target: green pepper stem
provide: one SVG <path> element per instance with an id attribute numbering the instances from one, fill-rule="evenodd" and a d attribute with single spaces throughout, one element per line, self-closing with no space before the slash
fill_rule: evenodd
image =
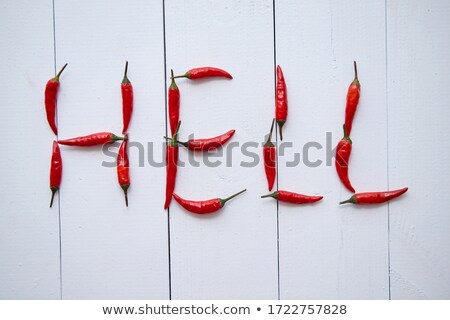
<path id="1" fill-rule="evenodd" d="M 179 130 L 181 123 L 181 119 L 178 123 L 176 130 L 170 142 L 170 144 L 173 148 L 174 147 L 178 145 L 178 136 Z"/>
<path id="2" fill-rule="evenodd" d="M 278 191 L 274 192 L 273 193 L 261 196 L 261 198 L 266 198 L 271 197 L 275 199 L 277 199 L 278 193 L 276 192 Z"/>
<path id="3" fill-rule="evenodd" d="M 66 67 L 67 67 L 68 63 L 67 62 L 57 74 L 54 78 L 54 81 L 59 82 L 59 80 L 60 76 Z"/>
<path id="4" fill-rule="evenodd" d="M 175 84 L 175 79 L 173 69 L 171 69 L 171 83 L 170 88 L 172 89 L 176 89 L 177 87 L 176 82 Z"/>
<path id="5" fill-rule="evenodd" d="M 280 137 L 281 141 L 283 140 L 283 136 L 282 129 L 285 123 L 285 120 L 277 120 L 277 122 L 279 129 Z"/>
<path id="6" fill-rule="evenodd" d="M 180 78 L 189 78 L 189 74 L 187 71 L 185 74 L 181 75 L 173 76 L 172 74 L 171 79 Z"/>
<path id="7" fill-rule="evenodd" d="M 58 189 L 57 187 L 51 187 L 52 195 L 51 194 L 50 208 L 51 208 L 53 203 L 54 197 Z"/>
<path id="8" fill-rule="evenodd" d="M 355 80 L 358 80 L 357 65 L 356 61 L 354 61 L 354 66 Z"/>
<path id="9" fill-rule="evenodd" d="M 232 199 L 246 191 L 248 189 L 245 189 L 235 194 L 224 199 L 219 199 L 220 203 L 221 201 L 222 206 L 228 201 Z"/>
<path id="10" fill-rule="evenodd" d="M 272 134 L 274 126 L 275 120 L 275 119 L 274 117 L 271 125 L 271 128 L 269 134 L 268 139 L 266 143 L 266 147 L 267 146 L 273 145 L 271 141 Z"/>
<path id="11" fill-rule="evenodd" d="M 124 192 L 125 201 L 126 205 L 127 208 L 128 206 L 128 198 L 127 191 L 129 187 L 129 184 L 128 184 L 121 185 L 122 188 Z"/>
<path id="12" fill-rule="evenodd" d="M 122 84 L 129 84 L 130 82 L 127 76 L 128 65 L 128 61 L 126 61 L 124 73 L 124 75 L 123 79 Z"/>
<path id="13" fill-rule="evenodd" d="M 183 145 L 184 147 L 188 147 L 188 142 L 177 141 L 177 143 Z M 164 136 L 164 140 L 165 139 L 170 141 L 172 139 L 166 136 Z"/>
<path id="14" fill-rule="evenodd" d="M 342 201 L 339 203 L 340 205 L 348 203 L 357 204 L 357 202 L 354 194 L 353 196 L 348 199 L 344 201 Z"/>

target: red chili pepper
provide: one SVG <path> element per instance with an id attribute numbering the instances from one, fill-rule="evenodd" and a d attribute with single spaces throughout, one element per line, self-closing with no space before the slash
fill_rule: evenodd
<path id="1" fill-rule="evenodd" d="M 127 191 L 130 185 L 129 166 L 129 161 L 127 151 L 128 136 L 126 133 L 124 139 L 119 149 L 117 160 L 117 172 L 119 185 L 120 185 L 124 192 L 126 206 L 128 207 L 128 200 Z"/>
<path id="2" fill-rule="evenodd" d="M 260 197 L 262 198 L 271 197 L 278 200 L 278 201 L 290 203 L 299 204 L 313 203 L 319 201 L 324 198 L 322 197 L 324 196 L 310 196 L 282 190 L 279 190 L 275 192 L 274 193 L 262 196 Z"/>
<path id="3" fill-rule="evenodd" d="M 53 202 L 55 193 L 59 190 L 61 182 L 62 174 L 62 159 L 58 143 L 55 141 L 53 141 L 53 145 L 51 162 L 50 173 L 50 188 L 52 192 L 51 200 L 50 203 L 50 207 L 52 207 Z"/>
<path id="4" fill-rule="evenodd" d="M 175 187 L 177 171 L 178 155 L 178 133 L 181 122 L 180 120 L 173 137 L 166 147 L 166 198 L 164 206 L 164 209 L 167 209 L 169 207 Z"/>
<path id="5" fill-rule="evenodd" d="M 348 89 L 346 107 L 345 124 L 349 136 L 351 132 L 353 119 L 356 111 L 360 96 L 360 83 L 358 79 L 357 68 L 356 60 L 354 62 L 354 68 L 355 76 L 353 81 L 350 85 Z"/>
<path id="6" fill-rule="evenodd" d="M 58 90 L 60 85 L 59 78 L 63 71 L 67 67 L 67 62 L 53 79 L 51 79 L 47 82 L 45 90 L 45 104 L 47 119 L 49 124 L 56 136 L 58 132 L 56 122 L 56 106 Z"/>
<path id="7" fill-rule="evenodd" d="M 359 193 L 353 195 L 352 197 L 345 201 L 340 202 L 340 204 L 350 203 L 355 204 L 376 204 L 383 203 L 400 196 L 408 191 L 407 187 L 392 191 L 373 192 Z"/>
<path id="8" fill-rule="evenodd" d="M 224 206 L 226 202 L 246 191 L 245 189 L 229 197 L 224 199 L 218 198 L 201 201 L 186 200 L 180 197 L 174 193 L 173 196 L 178 203 L 184 208 L 188 211 L 199 214 L 209 214 L 215 212 L 219 210 Z"/>
<path id="9" fill-rule="evenodd" d="M 273 187 L 275 179 L 276 173 L 276 149 L 274 145 L 271 141 L 271 138 L 273 130 L 275 119 L 273 119 L 270 131 L 267 142 L 263 145 L 263 149 L 264 165 L 266 175 L 268 183 L 268 187 L 269 191 L 271 191 Z"/>
<path id="10" fill-rule="evenodd" d="M 172 81 L 168 91 L 168 106 L 169 110 L 168 110 L 171 133 L 172 137 L 174 135 L 177 125 L 179 121 L 180 105 L 180 92 L 178 87 L 175 82 L 173 70 L 171 70 L 171 77 Z"/>
<path id="11" fill-rule="evenodd" d="M 352 141 L 348 135 L 346 131 L 346 126 L 344 123 L 343 128 L 344 132 L 344 136 L 339 142 L 336 148 L 336 152 L 335 163 L 336 170 L 339 177 L 344 186 L 350 191 L 354 193 L 355 191 L 349 179 L 348 174 L 348 164 L 352 149 Z"/>
<path id="12" fill-rule="evenodd" d="M 287 119 L 288 108 L 287 91 L 286 85 L 283 73 L 281 68 L 278 64 L 277 69 L 277 76 L 276 99 L 276 118 L 279 129 L 280 135 L 280 139 L 283 140 L 282 129 Z"/>
<path id="13" fill-rule="evenodd" d="M 92 135 L 83 136 L 65 140 L 59 140 L 58 143 L 63 145 L 76 146 L 88 146 L 101 145 L 107 143 L 112 143 L 119 140 L 125 139 L 114 134 L 109 132 L 99 132 L 101 133 L 90 134 Z"/>
<path id="14" fill-rule="evenodd" d="M 189 141 L 185 142 L 178 141 L 178 143 L 182 145 L 190 150 L 197 152 L 205 152 L 212 151 L 224 145 L 227 141 L 231 139 L 235 132 L 234 129 L 216 137 L 203 139 L 190 139 Z"/>
<path id="15" fill-rule="evenodd" d="M 179 75 L 172 78 L 187 78 L 193 80 L 212 77 L 224 77 L 230 79 L 234 78 L 226 71 L 218 68 L 210 67 L 200 67 L 198 68 L 194 68 L 189 70 L 183 75 Z"/>
<path id="16" fill-rule="evenodd" d="M 127 131 L 131 118 L 133 110 L 133 87 L 127 76 L 128 62 L 127 60 L 126 62 L 123 80 L 121 86 L 122 100 L 123 122 L 123 128 L 122 133 L 125 133 Z"/>

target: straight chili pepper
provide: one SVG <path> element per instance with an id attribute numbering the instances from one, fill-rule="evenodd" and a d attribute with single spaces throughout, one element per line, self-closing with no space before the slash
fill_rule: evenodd
<path id="1" fill-rule="evenodd" d="M 212 67 L 200 67 L 198 68 L 194 68 L 189 70 L 183 75 L 176 76 L 171 78 L 187 78 L 193 80 L 212 77 L 224 77 L 230 79 L 234 78 L 226 71 L 218 68 Z"/>
<path id="2" fill-rule="evenodd" d="M 352 186 L 348 176 L 348 164 L 352 149 L 352 141 L 348 135 L 346 129 L 345 123 L 343 126 L 344 136 L 339 142 L 336 148 L 335 166 L 339 177 L 344 186 L 350 191 L 354 193 L 355 189 Z"/>
<path id="3" fill-rule="evenodd" d="M 172 137 L 174 135 L 177 125 L 179 121 L 180 105 L 180 92 L 178 87 L 175 82 L 173 70 L 171 70 L 171 84 L 168 90 L 168 108 L 169 118 L 171 133 Z"/>
<path id="4" fill-rule="evenodd" d="M 166 147 L 166 198 L 164 206 L 164 209 L 167 209 L 169 207 L 175 187 L 177 171 L 178 155 L 178 133 L 181 122 L 180 121 L 172 138 Z"/>
<path id="5" fill-rule="evenodd" d="M 54 78 L 51 79 L 47 82 L 45 90 L 45 104 L 47 119 L 50 126 L 55 135 L 57 135 L 58 131 L 56 123 L 56 106 L 58 90 L 60 85 L 60 81 L 59 80 L 60 76 L 68 64 L 66 63 Z"/>
<path id="6" fill-rule="evenodd" d="M 225 203 L 235 197 L 241 194 L 247 190 L 245 189 L 229 197 L 224 199 L 218 198 L 201 201 L 186 200 L 180 197 L 174 193 L 173 196 L 178 203 L 184 208 L 188 211 L 198 214 L 209 214 L 217 211 L 224 207 Z"/>
<path id="7" fill-rule="evenodd" d="M 123 122 L 123 127 L 122 134 L 123 134 L 127 131 L 131 118 L 133 110 L 133 87 L 127 76 L 128 65 L 128 61 L 126 61 L 124 75 L 121 85 L 122 100 Z"/>
<path id="8" fill-rule="evenodd" d="M 129 161 L 127 151 L 128 136 L 126 133 L 124 139 L 120 146 L 117 158 L 117 172 L 119 185 L 120 185 L 124 192 L 126 206 L 128 207 L 128 199 L 127 192 L 130 185 L 129 166 Z"/>
<path id="9" fill-rule="evenodd" d="M 101 133 L 90 134 L 92 135 L 83 136 L 65 140 L 59 140 L 58 143 L 63 145 L 76 146 L 88 146 L 101 145 L 107 143 L 112 143 L 119 140 L 125 139 L 114 134 L 109 132 L 99 132 Z"/>
<path id="10" fill-rule="evenodd" d="M 53 141 L 52 153 L 50 171 L 50 188 L 52 192 L 51 200 L 50 203 L 50 207 L 52 207 L 53 202 L 55 194 L 59 189 L 60 187 L 62 175 L 62 159 L 58 143 L 55 141 Z"/>
<path id="11" fill-rule="evenodd" d="M 340 202 L 340 204 L 350 203 L 355 204 L 376 204 L 383 203 L 400 196 L 408 191 L 407 187 L 401 189 L 390 191 L 374 192 L 358 193 L 353 195 L 352 197 L 345 201 Z"/>
<path id="12" fill-rule="evenodd" d="M 297 204 L 302 204 L 313 203 L 319 201 L 324 198 L 322 197 L 324 196 L 313 196 L 305 195 L 287 191 L 279 190 L 275 192 L 274 193 L 262 196 L 260 197 L 263 198 L 271 197 L 273 198 L 278 200 L 278 201 Z"/>
<path id="13" fill-rule="evenodd" d="M 345 118 L 345 124 L 347 132 L 349 136 L 351 132 L 353 119 L 357 108 L 360 96 L 360 83 L 358 79 L 357 68 L 356 60 L 354 62 L 354 75 L 355 73 L 354 79 L 350 85 L 348 89 L 346 105 Z"/>
<path id="14" fill-rule="evenodd" d="M 287 119 L 288 110 L 287 89 L 283 73 L 281 68 L 278 64 L 277 69 L 277 74 L 276 97 L 276 119 L 279 129 L 280 135 L 280 139 L 283 140 L 282 129 Z"/>
<path id="15" fill-rule="evenodd" d="M 275 119 L 273 119 L 270 131 L 267 142 L 263 146 L 264 167 L 268 183 L 268 190 L 271 191 L 273 187 L 275 179 L 276 173 L 276 149 L 274 145 L 271 141 L 272 134 L 274 126 Z"/>
<path id="16" fill-rule="evenodd" d="M 190 150 L 197 152 L 205 152 L 212 151 L 224 145 L 227 141 L 231 139 L 235 132 L 234 129 L 216 137 L 203 139 L 191 139 L 186 142 L 177 141 L 179 142 L 177 143 L 182 145 Z M 167 136 L 166 139 L 170 139 Z"/>

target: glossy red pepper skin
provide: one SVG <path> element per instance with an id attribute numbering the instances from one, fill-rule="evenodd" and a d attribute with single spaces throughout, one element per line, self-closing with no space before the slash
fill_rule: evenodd
<path id="1" fill-rule="evenodd" d="M 128 61 L 126 61 L 124 76 L 121 85 L 122 102 L 123 122 L 123 126 L 122 135 L 128 130 L 129 123 L 130 123 L 133 111 L 133 87 L 127 76 Z"/>
<path id="2" fill-rule="evenodd" d="M 319 201 L 323 199 L 323 196 L 313 196 L 305 195 L 287 191 L 281 190 L 279 190 L 271 194 L 260 197 L 262 198 L 271 197 L 278 200 L 278 201 L 296 204 L 304 204 L 313 203 Z"/>
<path id="3" fill-rule="evenodd" d="M 46 114 L 48 122 L 51 128 L 55 135 L 57 135 L 58 131 L 56 123 L 56 107 L 58 91 L 60 85 L 59 78 L 61 74 L 67 66 L 67 62 L 53 79 L 51 79 L 47 82 L 45 90 L 45 102 Z"/>
<path id="4" fill-rule="evenodd" d="M 200 201 L 188 200 L 184 199 L 180 197 L 174 193 L 173 196 L 178 203 L 185 209 L 190 212 L 198 214 L 208 214 L 213 213 L 219 210 L 224 206 L 226 202 L 242 193 L 247 190 L 243 190 L 238 193 L 231 196 L 225 199 L 218 198 Z"/>
<path id="5" fill-rule="evenodd" d="M 267 180 L 268 184 L 268 191 L 272 191 L 275 180 L 276 174 L 276 149 L 275 145 L 271 142 L 271 138 L 274 125 L 275 119 L 273 119 L 272 124 L 268 138 L 267 142 L 263 146 L 263 152 L 264 166 Z"/>
<path id="6" fill-rule="evenodd" d="M 129 166 L 129 160 L 127 150 L 128 137 L 129 136 L 125 135 L 124 139 L 120 146 L 117 158 L 117 173 L 119 185 L 120 185 L 124 192 L 126 206 L 128 207 L 128 197 L 127 192 L 130 185 Z"/>
<path id="7" fill-rule="evenodd" d="M 206 78 L 217 77 L 222 77 L 230 79 L 234 79 L 233 78 L 227 71 L 217 68 L 213 67 L 198 67 L 200 68 L 195 68 L 188 70 L 184 75 L 173 77 L 175 78 L 179 78 L 184 77 L 193 80 Z"/>
<path id="8" fill-rule="evenodd" d="M 168 208 L 171 202 L 173 193 L 175 189 L 177 171 L 178 155 L 178 134 L 180 123 L 179 121 L 177 128 L 173 137 L 166 147 L 166 197 L 164 206 L 164 210 Z"/>
<path id="9" fill-rule="evenodd" d="M 78 137 L 70 139 L 63 140 L 59 140 L 58 143 L 63 145 L 74 146 L 87 146 L 102 145 L 106 143 L 112 143 L 118 140 L 123 140 L 123 137 L 116 136 L 115 134 L 108 132 L 102 132 L 84 136 Z"/>
<path id="10" fill-rule="evenodd" d="M 277 74 L 276 97 L 276 119 L 279 129 L 280 135 L 280 139 L 283 140 L 282 129 L 287 119 L 288 112 L 288 108 L 287 89 L 283 73 L 281 68 L 278 64 L 277 69 Z"/>
<path id="11" fill-rule="evenodd" d="M 354 68 L 355 76 L 353 81 L 350 85 L 348 89 L 346 104 L 345 119 L 345 124 L 348 135 L 350 135 L 352 128 L 352 124 L 355 113 L 359 102 L 360 94 L 360 83 L 358 79 L 357 68 L 356 61 L 354 61 Z"/>
<path id="12" fill-rule="evenodd" d="M 171 74 L 172 80 L 171 84 L 168 90 L 168 106 L 169 120 L 171 133 L 172 137 L 174 134 L 179 121 L 180 105 L 180 92 L 178 87 L 175 82 L 174 77 L 173 70 L 171 70 Z"/>
<path id="13" fill-rule="evenodd" d="M 53 202 L 55 193 L 59 190 L 61 182 L 62 174 L 62 159 L 59 146 L 57 142 L 53 140 L 52 153 L 50 171 L 50 188 L 52 192 L 51 200 L 50 203 L 50 207 L 52 207 Z"/>
<path id="14" fill-rule="evenodd" d="M 340 204 L 350 203 L 355 204 L 378 204 L 383 203 L 398 197 L 407 192 L 408 188 L 406 187 L 401 189 L 390 191 L 374 192 L 358 193 L 352 196 L 352 197 L 345 201 L 340 202 Z"/>
<path id="15" fill-rule="evenodd" d="M 339 142 L 336 148 L 336 152 L 335 163 L 336 171 L 340 179 L 343 184 L 349 191 L 354 193 L 355 191 L 349 179 L 348 172 L 349 168 L 348 164 L 352 149 L 352 142 L 346 132 L 346 128 L 344 124 L 344 136 Z"/>
<path id="16" fill-rule="evenodd" d="M 224 134 L 212 138 L 198 139 L 191 139 L 187 142 L 178 142 L 183 145 L 189 149 L 195 152 L 206 152 L 215 150 L 224 145 L 227 141 L 231 139 L 235 132 L 234 129 L 229 131 Z"/>

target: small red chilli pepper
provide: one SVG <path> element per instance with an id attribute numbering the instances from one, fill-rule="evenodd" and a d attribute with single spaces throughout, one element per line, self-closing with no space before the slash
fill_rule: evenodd
<path id="1" fill-rule="evenodd" d="M 319 201 L 324 198 L 322 197 L 324 196 L 313 196 L 305 195 L 287 191 L 279 190 L 275 192 L 274 193 L 262 196 L 260 197 L 263 198 L 271 197 L 273 198 L 278 200 L 278 201 L 297 204 L 302 204 L 313 203 Z"/>
<path id="2" fill-rule="evenodd" d="M 180 92 L 178 87 L 175 82 L 173 70 L 171 70 L 171 79 L 172 81 L 170 86 L 168 90 L 168 110 L 171 133 L 172 137 L 174 134 L 179 121 L 180 105 Z"/>
<path id="3" fill-rule="evenodd" d="M 60 76 L 68 64 L 66 63 L 54 78 L 51 79 L 47 82 L 45 90 L 45 104 L 47 119 L 50 126 L 55 135 L 57 135 L 58 131 L 56 123 L 56 107 L 58 91 L 60 84 L 59 80 Z"/>
<path id="4" fill-rule="evenodd" d="M 354 63 L 354 72 L 355 74 L 353 82 L 349 85 L 347 96 L 345 116 L 345 124 L 347 132 L 349 136 L 351 132 L 353 119 L 357 108 L 360 96 L 360 83 L 358 79 L 357 68 L 356 60 Z"/>
<path id="5" fill-rule="evenodd" d="M 181 122 L 180 121 L 172 138 L 166 147 L 166 201 L 165 199 L 164 209 L 167 209 L 169 207 L 175 187 L 176 181 L 177 170 L 178 156 L 178 133 Z"/>
<path id="6" fill-rule="evenodd" d="M 336 148 L 336 152 L 335 163 L 336 170 L 339 177 L 344 186 L 350 191 L 354 193 L 355 191 L 349 179 L 348 174 L 348 168 L 349 170 L 348 164 L 352 149 L 352 141 L 347 133 L 345 123 L 343 126 L 344 136 L 339 142 Z"/>
<path id="7" fill-rule="evenodd" d="M 226 71 L 218 68 L 212 67 L 201 67 L 197 68 L 194 68 L 189 70 L 183 75 L 176 76 L 171 78 L 187 78 L 193 80 L 212 77 L 224 77 L 229 79 L 233 79 L 233 77 Z"/>
<path id="8" fill-rule="evenodd" d="M 353 195 L 352 197 L 345 201 L 340 202 L 340 204 L 350 203 L 355 204 L 376 204 L 383 203 L 400 196 L 408 191 L 407 187 L 392 191 L 373 192 L 359 193 Z"/>
<path id="9" fill-rule="evenodd" d="M 235 132 L 235 129 L 229 131 L 224 134 L 212 138 L 198 139 L 191 139 L 186 142 L 177 141 L 177 142 L 190 150 L 196 152 L 206 152 L 215 150 L 224 145 L 227 141 L 231 139 Z"/>
<path id="10" fill-rule="evenodd" d="M 124 192 L 126 206 L 128 207 L 128 197 L 127 192 L 130 185 L 129 166 L 129 160 L 127 152 L 128 135 L 126 133 L 124 139 L 120 146 L 117 158 L 117 172 L 119 185 L 120 185 Z"/>
<path id="11" fill-rule="evenodd" d="M 188 211 L 193 213 L 200 214 L 209 214 L 217 211 L 224 207 L 225 203 L 235 197 L 241 194 L 247 190 L 245 189 L 229 197 L 224 199 L 218 198 L 201 201 L 186 200 L 180 197 L 174 193 L 173 196 L 178 203 L 184 208 Z"/>
<path id="12" fill-rule="evenodd" d="M 63 140 L 59 140 L 58 143 L 63 145 L 74 146 L 88 146 L 101 145 L 107 143 L 112 143 L 119 140 L 125 139 L 114 134 L 109 132 L 101 132 L 85 136 L 78 137 L 70 139 Z"/>
<path id="13" fill-rule="evenodd" d="M 60 187 L 62 175 L 62 159 L 58 143 L 55 141 L 53 141 L 52 155 L 51 159 L 50 174 L 50 188 L 52 192 L 51 200 L 50 203 L 50 207 L 52 207 L 53 202 L 55 194 L 58 191 Z"/>
<path id="14" fill-rule="evenodd" d="M 273 119 L 270 131 L 267 142 L 263 146 L 264 167 L 268 183 L 268 190 L 271 191 L 273 187 L 276 175 L 276 149 L 274 145 L 271 141 L 272 134 L 274 126 L 275 119 Z"/>
<path id="15" fill-rule="evenodd" d="M 133 110 L 133 87 L 127 76 L 128 65 L 128 61 L 126 61 L 124 76 L 121 85 L 122 101 L 123 123 L 123 127 L 122 134 L 124 134 L 128 129 L 132 114 Z"/>
<path id="16" fill-rule="evenodd" d="M 276 120 L 279 127 L 280 139 L 283 140 L 282 129 L 287 119 L 288 109 L 287 90 L 285 81 L 283 73 L 281 68 L 278 64 L 277 69 L 277 74 L 276 97 Z"/>

